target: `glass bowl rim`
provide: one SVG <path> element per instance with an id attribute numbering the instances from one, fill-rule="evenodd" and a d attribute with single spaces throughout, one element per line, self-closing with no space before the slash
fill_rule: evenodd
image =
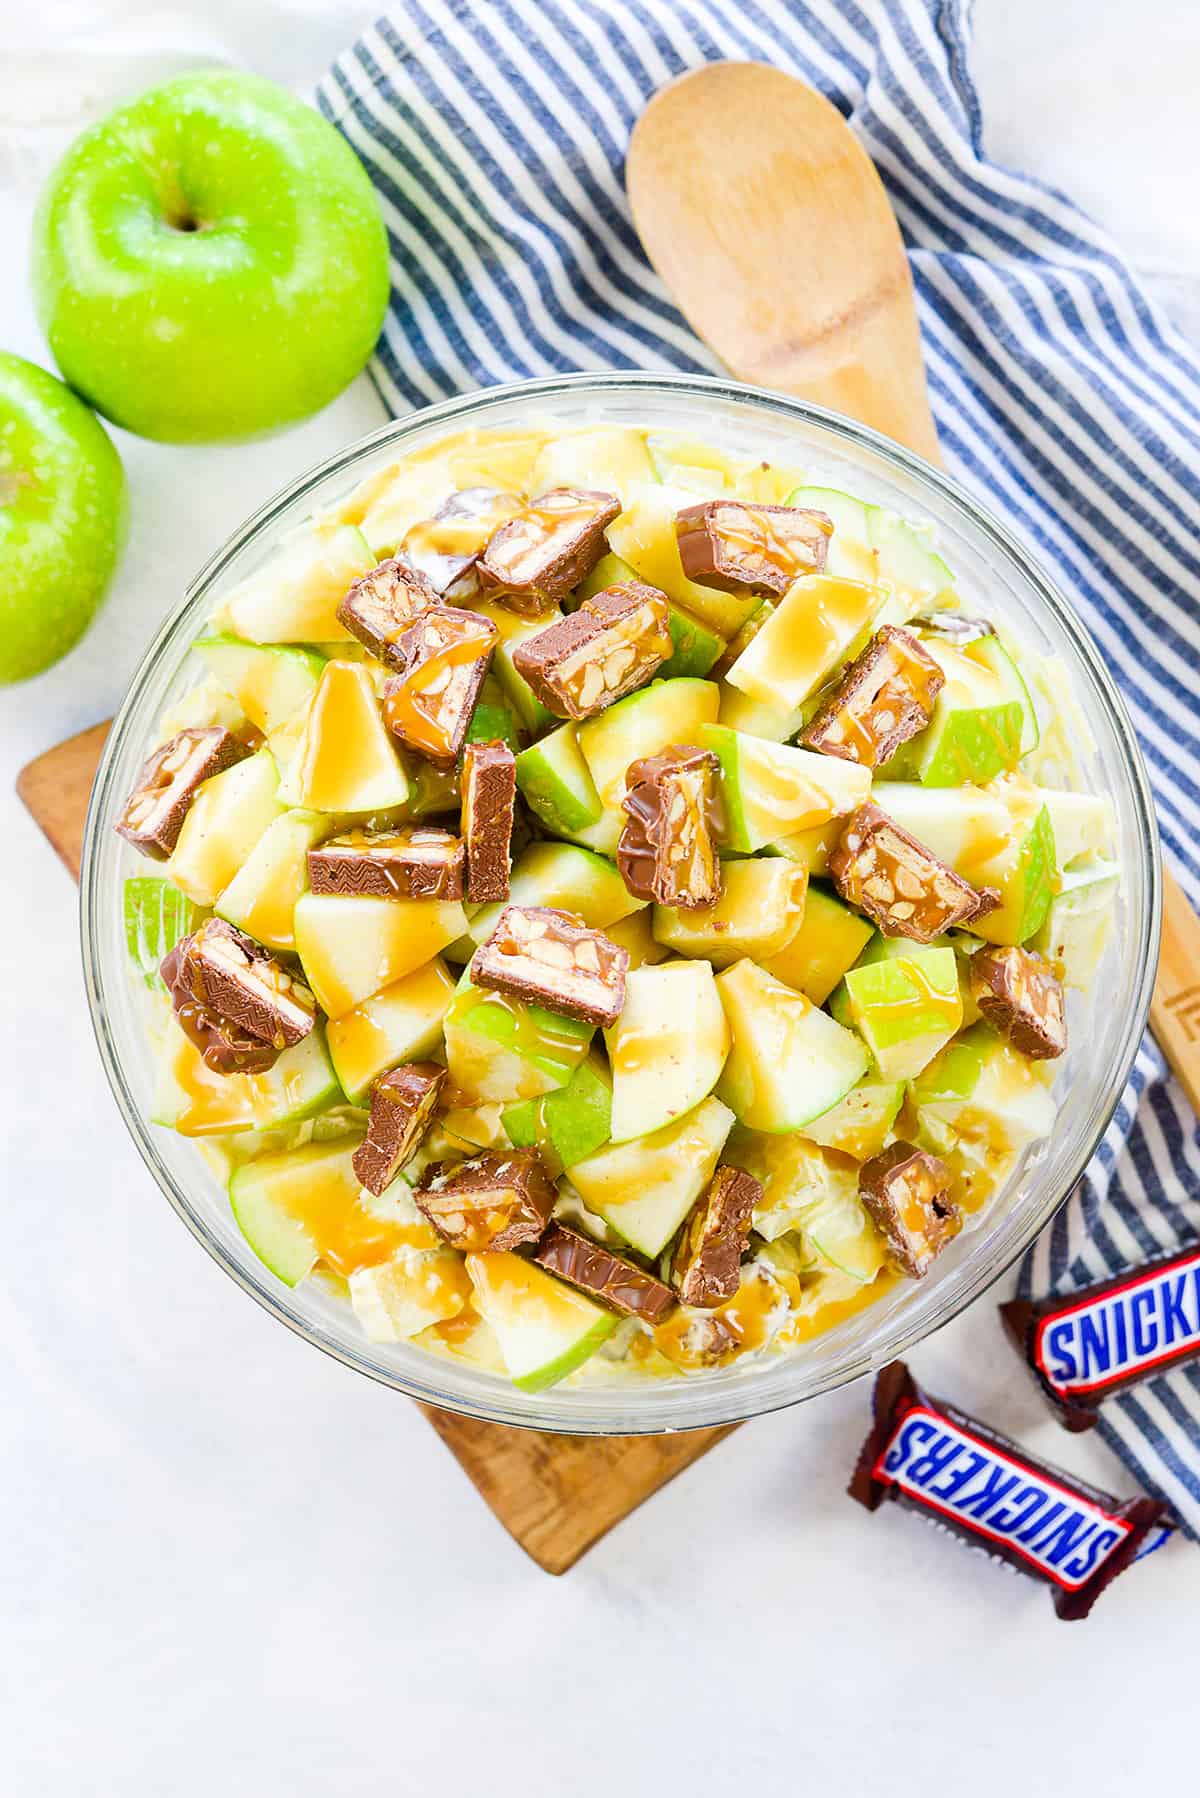
<path id="1" fill-rule="evenodd" d="M 702 395 L 776 413 L 825 431 L 852 449 L 867 450 L 934 493 L 1015 568 L 1070 641 L 1105 710 L 1125 764 L 1143 858 L 1149 925 L 1135 945 L 1138 963 L 1132 1003 L 1109 1090 L 1090 1141 L 1081 1143 L 1066 1178 L 1029 1211 L 1008 1252 L 984 1266 L 933 1316 L 898 1330 L 888 1355 L 902 1355 L 964 1311 L 1005 1274 L 1068 1198 L 1104 1136 L 1126 1085 L 1148 1018 L 1161 927 L 1162 889 L 1156 817 L 1142 754 L 1123 700 L 1081 618 L 1013 532 L 966 488 L 904 446 L 855 420 L 783 393 L 710 376 L 620 370 L 563 374 L 487 387 L 392 419 L 302 472 L 263 503 L 208 559 L 154 635 L 138 664 L 105 742 L 89 802 L 80 868 L 80 932 L 84 976 L 91 1020 L 105 1073 L 127 1130 L 161 1191 L 192 1235 L 237 1285 L 294 1334 L 350 1368 L 427 1405 L 476 1419 L 555 1434 L 607 1436 L 668 1433 L 731 1424 L 784 1409 L 851 1383 L 879 1366 L 880 1356 L 862 1347 L 852 1365 L 831 1367 L 805 1392 L 759 1394 L 752 1380 L 694 1386 L 683 1377 L 649 1387 L 623 1386 L 595 1390 L 609 1399 L 620 1422 L 583 1412 L 576 1416 L 522 1414 L 503 1402 L 444 1393 L 436 1381 L 437 1371 L 455 1367 L 429 1354 L 429 1384 L 372 1360 L 366 1339 L 361 1353 L 327 1335 L 314 1322 L 289 1313 L 273 1291 L 235 1264 L 159 1154 L 130 1088 L 105 1013 L 97 918 L 104 898 L 95 876 L 97 841 L 130 721 L 184 615 L 242 550 L 299 498 L 377 450 L 514 400 L 536 402 L 572 393 Z M 689 1392 L 704 1403 L 687 1402 L 687 1417 L 666 1421 L 670 1397 Z M 553 1387 L 536 1399 L 553 1403 Z M 647 1404 L 653 1394 L 668 1403 Z"/>

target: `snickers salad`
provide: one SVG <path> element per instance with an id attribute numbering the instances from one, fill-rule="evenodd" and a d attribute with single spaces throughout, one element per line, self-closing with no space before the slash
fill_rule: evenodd
<path id="1" fill-rule="evenodd" d="M 1100 964 L 1118 885 L 1109 801 L 1080 787 L 1072 751 L 1084 727 L 1060 667 L 1025 648 L 980 596 L 962 596 L 927 527 L 793 470 L 655 432 L 609 427 L 569 432 L 471 430 L 418 449 L 294 532 L 222 601 L 193 648 L 194 684 L 163 718 L 117 826 L 127 845 L 126 938 L 158 1069 L 152 1123 L 198 1141 L 252 1250 L 281 1283 L 320 1282 L 346 1300 L 368 1338 L 455 1358 L 534 1393 L 558 1381 L 614 1383 L 704 1376 L 757 1356 L 802 1353 L 815 1336 L 926 1273 L 1055 1124 L 1055 1068 L 1067 1045 L 1066 988 L 1088 989 Z"/>

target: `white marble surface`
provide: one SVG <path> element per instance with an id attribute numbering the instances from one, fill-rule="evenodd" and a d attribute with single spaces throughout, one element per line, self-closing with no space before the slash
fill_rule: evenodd
<path id="1" fill-rule="evenodd" d="M 112 710 L 150 628 L 237 518 L 296 472 L 378 421 L 377 401 L 362 382 L 319 418 L 265 446 L 175 451 L 121 439 L 134 497 L 131 544 L 103 621 L 68 661 L 36 683 L 0 695 L 0 827 L 7 854 L 0 900 L 0 961 L 8 1022 L 0 1040 L 5 1237 L 0 1279 L 0 1789 L 29 1798 L 96 1792 L 196 1798 L 221 1790 L 267 1798 L 456 1789 L 515 1794 L 563 1785 L 579 1796 L 672 1789 L 924 1793 L 947 1779 L 986 1795 L 1011 1789 L 1115 1792 L 1182 1773 L 1195 1667 L 1191 1609 L 1200 1599 L 1200 1554 L 1174 1545 L 1121 1581 L 1085 1627 L 1063 1632 L 1045 1595 L 891 1510 L 869 1522 L 841 1493 L 866 1414 L 863 1389 L 746 1428 L 611 1536 L 562 1582 L 545 1578 L 510 1543 L 414 1409 L 299 1344 L 247 1301 L 197 1249 L 157 1194 L 125 1137 L 95 1061 L 76 960 L 75 891 L 11 795 L 16 768 L 40 749 Z M 981 0 L 979 66 L 993 149 L 1074 191 L 1114 226 L 1183 322 L 1196 321 L 1200 255 L 1192 186 L 1200 21 L 1174 0 L 1144 0 L 1134 43 L 1127 8 L 1109 0 Z M 41 357 L 22 276 L 32 178 L 81 117 L 148 79 L 220 53 L 304 84 L 370 15 L 347 0 L 56 2 L 35 11 L 0 8 L 0 344 Z M 1102 1448 L 1058 1433 L 1005 1349 L 986 1301 L 914 1357 L 921 1375 L 1076 1470 L 1129 1486 Z"/>

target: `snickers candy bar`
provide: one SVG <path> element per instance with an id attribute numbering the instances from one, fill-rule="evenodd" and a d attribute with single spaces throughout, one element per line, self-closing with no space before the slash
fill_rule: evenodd
<path id="1" fill-rule="evenodd" d="M 935 610 L 911 620 L 912 629 L 921 631 L 925 635 L 940 638 L 956 646 L 962 646 L 974 641 L 995 635 L 994 627 L 988 620 L 964 615 L 953 610 Z"/>
<path id="2" fill-rule="evenodd" d="M 214 1013 L 280 1051 L 297 1043 L 311 1032 L 316 1022 L 316 1003 L 312 992 L 296 977 L 290 974 L 268 950 L 222 919 L 211 918 L 188 939 L 180 970 L 194 997 Z"/>
<path id="3" fill-rule="evenodd" d="M 1164 1502 L 1146 1496 L 1124 1502 L 1034 1458 L 1009 1438 L 919 1388 L 903 1362 L 895 1361 L 879 1372 L 873 1392 L 873 1423 L 849 1485 L 849 1494 L 872 1512 L 888 1499 L 920 1513 L 991 1557 L 1050 1587 L 1057 1616 L 1066 1621 L 1085 1618 L 1101 1593 L 1132 1562 L 1160 1545 L 1171 1531 Z"/>
<path id="4" fill-rule="evenodd" d="M 739 594 L 782 595 L 796 578 L 822 570 L 834 525 L 825 513 L 788 506 L 716 499 L 683 509 L 676 516 L 675 529 L 684 576 L 699 584 Z"/>
<path id="5" fill-rule="evenodd" d="M 682 1302 L 693 1308 L 712 1309 L 736 1295 L 740 1281 L 740 1265 L 755 1206 L 762 1203 L 763 1189 L 758 1180 L 741 1169 L 722 1165 L 686 1219 L 671 1259 L 671 1281 Z"/>
<path id="6" fill-rule="evenodd" d="M 557 1191 L 535 1149 L 515 1149 L 504 1151 L 490 1151 L 455 1166 L 436 1163 L 413 1194 L 416 1204 L 440 1235 L 453 1247 L 464 1252 L 502 1251 L 539 1239 L 547 1226 Z"/>
<path id="7" fill-rule="evenodd" d="M 467 899 L 474 903 L 495 903 L 508 898 L 516 790 L 516 767 L 514 753 L 506 743 L 493 741 L 468 743 L 464 756 L 461 784 L 461 827 L 465 850 Z"/>
<path id="8" fill-rule="evenodd" d="M 437 594 L 456 604 L 473 598 L 480 588 L 475 563 L 494 531 L 521 511 L 524 503 L 517 495 L 482 486 L 459 490 L 451 494 L 431 518 L 421 521 L 408 532 L 400 547 L 400 558 L 426 579 Z"/>
<path id="9" fill-rule="evenodd" d="M 622 510 L 619 496 L 608 492 L 559 487 L 532 501 L 493 535 L 476 566 L 481 592 L 494 595 L 513 610 L 534 616 L 549 609 L 586 578 L 607 550 L 606 529 Z"/>
<path id="10" fill-rule="evenodd" d="M 885 936 L 906 938 L 928 944 L 950 928 L 967 923 L 994 910 L 1000 897 L 992 888 L 975 889 L 870 801 L 851 814 L 829 859 L 829 872 L 843 898 L 870 918 Z"/>
<path id="11" fill-rule="evenodd" d="M 912 632 L 886 625 L 873 638 L 805 729 L 800 741 L 814 751 L 874 768 L 886 762 L 901 745 L 927 726 L 946 676 Z"/>
<path id="12" fill-rule="evenodd" d="M 671 656 L 673 645 L 668 623 L 669 609 L 665 594 L 637 581 L 610 586 L 583 602 L 578 610 L 520 644 L 513 653 L 513 664 L 539 699 L 555 716 L 578 721 L 592 716 L 644 683 Z"/>
<path id="13" fill-rule="evenodd" d="M 381 708 L 388 728 L 404 745 L 440 767 L 452 767 L 462 748 L 498 635 L 494 623 L 473 612 L 439 604 L 426 609 L 397 641 L 396 647 L 403 672 L 386 681 Z"/>
<path id="14" fill-rule="evenodd" d="M 374 1195 L 382 1194 L 415 1151 L 432 1118 L 447 1071 L 438 1064 L 425 1062 L 402 1065 L 376 1080 L 372 1088 L 367 1135 L 354 1154 L 352 1165 L 361 1185 Z"/>
<path id="15" fill-rule="evenodd" d="M 651 1274 L 566 1225 L 553 1221 L 533 1252 L 533 1259 L 553 1274 L 589 1294 L 623 1315 L 636 1317 L 650 1325 L 658 1324 L 675 1308 L 676 1300 L 670 1288 Z"/>
<path id="16" fill-rule="evenodd" d="M 185 968 L 185 958 L 191 939 L 185 938 L 175 945 L 160 964 L 160 974 L 167 989 L 175 1014 L 184 1033 L 200 1053 L 205 1065 L 218 1074 L 261 1073 L 272 1067 L 280 1055 L 280 1049 L 221 1017 L 196 996 L 192 981 L 192 971 Z"/>
<path id="17" fill-rule="evenodd" d="M 1063 986 L 1042 956 L 1016 946 L 987 946 L 977 951 L 970 959 L 970 992 L 983 1017 L 1021 1053 L 1036 1060 L 1054 1059 L 1063 1054 L 1068 1044 Z"/>
<path id="18" fill-rule="evenodd" d="M 634 761 L 628 768 L 622 804 L 626 818 L 617 846 L 617 865 L 627 889 L 634 897 L 684 909 L 698 909 L 715 903 L 723 890 L 717 847 L 717 781 L 720 763 L 713 752 L 688 745 L 673 744 L 654 757 Z"/>
<path id="19" fill-rule="evenodd" d="M 463 842 L 448 831 L 431 826 L 417 825 L 376 833 L 358 829 L 333 838 L 307 852 L 309 886 L 313 893 L 405 899 L 457 900 L 463 897 L 465 853 Z"/>
<path id="20" fill-rule="evenodd" d="M 948 1168 L 937 1158 L 908 1143 L 899 1140 L 859 1167 L 859 1193 L 863 1204 L 885 1240 L 892 1259 L 909 1278 L 922 1279 L 936 1257 L 961 1230 L 962 1214 L 950 1197 L 951 1176 Z"/>
<path id="21" fill-rule="evenodd" d="M 438 602 L 439 595 L 424 575 L 397 557 L 383 562 L 352 584 L 337 610 L 338 621 L 381 662 L 393 669 L 402 669 L 405 664 L 400 643 L 419 615 Z"/>
<path id="22" fill-rule="evenodd" d="M 1189 1361 L 1200 1359 L 1200 1246 L 1158 1257 L 1137 1269 L 1066 1295 L 1035 1301 L 1019 1298 L 999 1307 L 1004 1326 L 1068 1430 L 1083 1431 L 1095 1425 L 1099 1405 L 1106 1397 Z"/>
<path id="23" fill-rule="evenodd" d="M 175 848 L 185 818 L 200 784 L 241 760 L 249 753 L 248 746 L 222 727 L 185 728 L 153 752 L 144 765 L 136 787 L 130 795 L 114 829 L 133 846 L 152 859 L 166 860 Z"/>
<path id="24" fill-rule="evenodd" d="M 577 916 L 552 908 L 508 906 L 502 913 L 493 933 L 476 952 L 470 964 L 470 977 L 474 984 L 603 1028 L 613 1025 L 623 1008 L 629 953 L 598 930 L 587 928 Z"/>

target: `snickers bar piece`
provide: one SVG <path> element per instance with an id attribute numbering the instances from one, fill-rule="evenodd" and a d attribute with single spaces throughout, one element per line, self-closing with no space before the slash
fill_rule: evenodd
<path id="1" fill-rule="evenodd" d="M 313 893 L 405 899 L 457 900 L 463 897 L 465 852 L 462 840 L 445 830 L 423 824 L 374 833 L 359 828 L 331 839 L 307 852 L 309 886 Z"/>
<path id="2" fill-rule="evenodd" d="M 659 1323 L 675 1308 L 676 1299 L 670 1288 L 651 1274 L 568 1226 L 552 1222 L 533 1253 L 533 1259 L 551 1272 L 621 1314 L 636 1317 L 651 1325 Z"/>
<path id="3" fill-rule="evenodd" d="M 462 749 L 497 638 L 496 626 L 489 620 L 469 611 L 439 604 L 425 609 L 395 645 L 404 671 L 390 679 L 383 688 L 382 713 L 388 728 L 404 745 L 441 768 L 452 767 Z"/>
<path id="4" fill-rule="evenodd" d="M 873 768 L 885 763 L 901 745 L 927 726 L 946 676 L 911 631 L 887 625 L 876 634 L 805 729 L 800 741 L 811 750 Z"/>
<path id="5" fill-rule="evenodd" d="M 476 565 L 481 592 L 499 599 L 512 610 L 533 616 L 548 610 L 587 577 L 607 550 L 606 527 L 621 513 L 621 499 L 613 493 L 561 487 L 539 496 L 494 534 Z"/>
<path id="6" fill-rule="evenodd" d="M 922 1278 L 938 1255 L 961 1230 L 962 1213 L 950 1197 L 951 1174 L 942 1161 L 909 1143 L 898 1141 L 859 1167 L 859 1189 L 861 1200 L 885 1240 L 892 1260 L 912 1279 Z"/>
<path id="7" fill-rule="evenodd" d="M 995 909 L 1000 897 L 992 888 L 975 889 L 870 801 L 852 813 L 828 861 L 829 872 L 844 900 L 867 915 L 886 937 L 904 937 L 927 945 L 951 927 L 967 924 Z"/>
<path id="8" fill-rule="evenodd" d="M 495 903 L 508 898 L 516 791 L 516 764 L 512 749 L 501 741 L 469 743 L 464 755 L 461 783 L 461 829 L 465 847 L 467 899 L 474 903 Z"/>
<path id="9" fill-rule="evenodd" d="M 1200 1250 L 1200 1246 L 1156 1258 L 1137 1268 L 1066 1295 L 1039 1300 L 1017 1299 L 998 1307 L 1005 1328 L 1067 1429 L 1080 1432 L 1094 1426 L 1103 1399 L 1180 1365 L 1200 1359 Z"/>
<path id="10" fill-rule="evenodd" d="M 439 595 L 423 574 L 400 559 L 394 558 L 383 562 L 352 584 L 337 610 L 338 621 L 381 662 L 392 669 L 403 669 L 406 660 L 399 644 L 419 615 L 438 603 Z"/>
<path id="11" fill-rule="evenodd" d="M 490 938 L 477 950 L 470 964 L 470 977 L 474 984 L 603 1028 L 613 1025 L 623 1008 L 629 953 L 598 930 L 586 928 L 577 915 L 551 908 L 507 906 Z"/>
<path id="12" fill-rule="evenodd" d="M 724 1165 L 716 1170 L 714 1177 L 686 1219 L 672 1257 L 671 1281 L 682 1302 L 694 1308 L 712 1309 L 735 1295 L 739 1288 L 741 1258 L 748 1236 L 754 1207 L 762 1202 L 763 1188 L 757 1179 L 741 1169 Z"/>
<path id="13" fill-rule="evenodd" d="M 200 784 L 243 759 L 250 752 L 247 746 L 225 728 L 217 727 L 185 728 L 155 750 L 146 763 L 114 829 L 144 855 L 157 860 L 167 859 L 175 848 L 185 818 Z"/>
<path id="14" fill-rule="evenodd" d="M 195 996 L 189 973 L 185 971 L 184 959 L 191 939 L 185 938 L 175 945 L 160 964 L 160 974 L 166 987 L 177 1019 L 184 1033 L 200 1053 L 205 1065 L 218 1074 L 261 1073 L 271 1068 L 279 1057 L 280 1049 L 220 1016 Z"/>
<path id="15" fill-rule="evenodd" d="M 212 918 L 173 948 L 161 965 L 161 973 L 183 1030 L 200 1050 L 207 1065 L 221 1073 L 262 1071 L 273 1064 L 279 1053 L 308 1036 L 316 1022 L 316 1002 L 310 990 L 263 947 L 222 919 Z"/>
<path id="16" fill-rule="evenodd" d="M 970 616 L 951 610 L 937 610 L 911 619 L 911 628 L 929 636 L 940 638 L 956 646 L 960 647 L 977 640 L 995 635 L 994 627 L 988 620 Z"/>
<path id="17" fill-rule="evenodd" d="M 693 746 L 675 744 L 653 757 L 633 762 L 628 768 L 622 805 L 627 817 L 617 845 L 617 865 L 627 889 L 635 897 L 682 909 L 698 909 L 715 903 L 723 889 L 717 847 L 717 781 L 720 765 L 715 753 Z"/>
<path id="18" fill-rule="evenodd" d="M 1124 1502 L 1034 1458 L 1007 1437 L 917 1386 L 904 1362 L 895 1361 L 878 1373 L 873 1396 L 873 1423 L 848 1488 L 850 1495 L 871 1512 L 888 1500 L 919 1513 L 991 1557 L 1050 1587 L 1057 1617 L 1067 1621 L 1085 1618 L 1102 1592 L 1130 1563 L 1161 1545 L 1171 1531 L 1164 1502 L 1146 1496 Z"/>
<path id="19" fill-rule="evenodd" d="M 353 1157 L 353 1167 L 363 1187 L 376 1196 L 382 1194 L 415 1151 L 434 1114 L 447 1071 L 438 1064 L 425 1062 L 402 1065 L 376 1080 L 372 1088 L 367 1135 Z"/>
<path id="20" fill-rule="evenodd" d="M 669 609 L 665 594 L 638 581 L 613 585 L 582 602 L 578 610 L 516 647 L 512 662 L 538 698 L 555 716 L 578 721 L 594 715 L 646 682 L 672 654 L 673 645 L 668 623 Z"/>
<path id="21" fill-rule="evenodd" d="M 475 563 L 496 529 L 523 510 L 523 500 L 514 494 L 487 487 L 473 487 L 453 492 L 433 516 L 410 528 L 400 547 L 400 559 L 423 575 L 437 594 L 452 603 L 462 603 L 475 597 L 480 587 Z"/>
<path id="22" fill-rule="evenodd" d="M 432 1225 L 451 1246 L 464 1252 L 502 1251 L 539 1239 L 547 1226 L 557 1191 L 535 1149 L 513 1149 L 504 1151 L 490 1151 L 455 1166 L 436 1164 L 413 1194 L 416 1204 Z"/>
<path id="23" fill-rule="evenodd" d="M 1064 993 L 1060 982 L 1042 956 L 1016 946 L 988 946 L 977 951 L 970 959 L 970 992 L 983 1017 L 1020 1052 L 1033 1060 L 1054 1059 L 1063 1054 L 1067 1046 Z"/>
<path id="24" fill-rule="evenodd" d="M 683 571 L 688 580 L 736 594 L 782 595 L 797 577 L 819 572 L 824 566 L 833 525 L 825 513 L 788 506 L 716 499 L 683 509 L 676 516 L 676 534 Z"/>

